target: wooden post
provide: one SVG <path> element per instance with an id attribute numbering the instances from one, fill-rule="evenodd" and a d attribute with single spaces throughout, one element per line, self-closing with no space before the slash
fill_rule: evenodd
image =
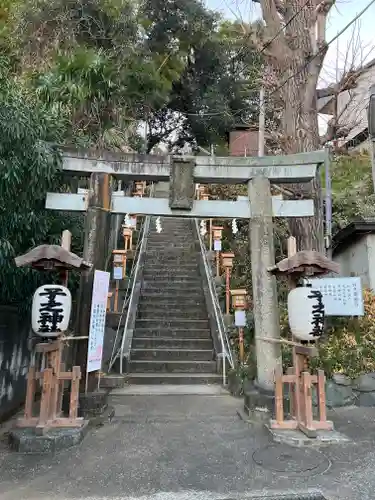
<path id="1" fill-rule="evenodd" d="M 252 269 L 253 299 L 253 307 L 255 327 L 255 342 L 257 365 L 257 382 L 262 389 L 274 392 L 274 377 L 275 371 L 281 364 L 281 352 L 280 343 L 264 342 L 259 338 L 266 337 L 280 340 L 280 332 L 276 283 L 276 278 L 266 270 L 275 265 L 275 257 L 273 233 L 272 202 L 269 179 L 257 175 L 249 183 L 249 194 L 252 216 L 250 223 L 250 245 Z"/>
<path id="2" fill-rule="evenodd" d="M 275 372 L 275 418 L 278 425 L 282 425 L 284 420 L 283 397 L 283 382 L 282 377 L 283 375 L 281 366 L 278 366 Z"/>
<path id="3" fill-rule="evenodd" d="M 109 292 L 108 294 L 107 303 L 107 312 L 111 310 L 111 299 L 113 295 L 113 292 Z"/>
<path id="4" fill-rule="evenodd" d="M 106 270 L 106 265 L 110 227 L 111 189 L 110 175 L 103 173 L 92 173 L 90 179 L 90 186 L 88 198 L 88 204 L 85 225 L 85 234 L 83 254 L 83 259 L 92 264 L 92 268 L 88 271 L 82 272 L 77 304 L 78 309 L 76 331 L 76 335 L 81 336 L 88 336 L 90 324 L 91 304 L 94 273 L 95 270 Z M 86 370 L 88 343 L 85 339 L 76 343 L 75 364 L 80 366 L 84 374 Z M 89 376 L 89 391 L 96 385 L 95 376 Z M 80 379 L 84 382 L 85 376 Z"/>
<path id="5" fill-rule="evenodd" d="M 61 364 L 62 344 L 61 339 L 58 342 L 57 350 L 50 353 L 51 365 L 53 372 L 52 376 L 51 399 L 51 405 L 49 418 L 53 420 L 56 419 L 59 405 L 60 387 L 59 377 Z"/>
<path id="6" fill-rule="evenodd" d="M 296 399 L 295 383 L 291 382 L 288 383 L 289 389 L 289 410 L 290 414 L 294 419 L 296 416 L 296 402 L 295 397 Z M 290 375 L 294 375 L 294 371 L 293 367 L 288 367 L 287 370 L 287 374 Z"/>
<path id="7" fill-rule="evenodd" d="M 304 371 L 302 374 L 302 381 L 301 379 L 302 385 L 303 397 L 304 409 L 303 414 L 304 412 L 304 423 L 307 431 L 316 431 L 313 427 L 312 403 L 311 377 L 311 373 Z"/>
<path id="8" fill-rule="evenodd" d="M 239 327 L 239 353 L 240 363 L 243 364 L 244 362 L 244 331 L 243 327 Z"/>
<path id="9" fill-rule="evenodd" d="M 70 231 L 68 230 L 64 230 L 62 234 L 61 243 L 61 247 L 62 247 L 67 250 L 70 251 L 71 247 L 71 238 L 72 236 Z M 65 269 L 62 273 L 62 285 L 66 287 L 68 286 L 68 280 L 69 272 Z"/>
<path id="10" fill-rule="evenodd" d="M 41 401 L 40 406 L 40 410 L 39 421 L 37 427 L 44 427 L 47 423 L 49 417 L 51 405 L 51 387 L 53 376 L 53 372 L 52 368 L 46 368 L 43 372 L 43 380 Z"/>
<path id="11" fill-rule="evenodd" d="M 212 225 L 212 219 L 209 219 L 209 251 L 212 251 L 213 242 Z"/>
<path id="12" fill-rule="evenodd" d="M 71 388 L 70 401 L 69 418 L 73 420 L 77 418 L 78 412 L 78 405 L 79 387 L 81 371 L 79 366 L 74 366 L 72 370 L 72 377 Z"/>
<path id="13" fill-rule="evenodd" d="M 218 250 L 216 253 L 216 277 L 218 278 L 220 275 L 220 253 Z"/>
<path id="14" fill-rule="evenodd" d="M 226 274 L 226 314 L 229 315 L 230 311 L 230 268 L 228 267 L 227 266 L 225 270 Z"/>
<path id="15" fill-rule="evenodd" d="M 319 417 L 320 421 L 325 422 L 327 421 L 326 404 L 325 381 L 325 375 L 323 370 L 318 370 L 318 374 L 317 376 L 318 380 L 317 385 L 318 405 Z"/>
<path id="16" fill-rule="evenodd" d="M 116 280 L 115 294 L 114 301 L 114 312 L 118 312 L 118 305 L 119 287 L 119 280 Z"/>

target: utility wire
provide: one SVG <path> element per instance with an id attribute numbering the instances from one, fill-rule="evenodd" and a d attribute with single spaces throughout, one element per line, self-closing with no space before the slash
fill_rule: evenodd
<path id="1" fill-rule="evenodd" d="M 375 4 L 375 0 L 371 0 L 366 7 L 365 7 L 346 25 L 328 42 L 322 47 L 303 65 L 294 73 L 291 75 L 280 85 L 270 93 L 267 96 L 271 96 L 278 92 L 293 78 L 297 76 L 308 67 L 308 65 L 334 42 L 345 32 L 374 4 Z M 198 116 L 202 117 L 209 116 L 215 116 L 227 114 L 231 114 L 227 111 L 220 111 L 222 112 L 208 113 L 191 113 L 187 116 Z M 230 115 L 233 116 L 242 113 L 243 110 L 238 110 Z M 280 29 L 278 32 L 269 43 L 271 43 L 280 33 Z M 307 5 L 307 1 L 302 8 Z M 297 13 L 301 12 L 301 8 Z M 293 18 L 294 19 L 296 17 L 296 13 Z M 286 24 L 283 29 L 288 25 Z M 264 47 L 261 49 L 264 50 Z"/>
<path id="2" fill-rule="evenodd" d="M 345 26 L 328 42 L 322 47 L 300 68 L 296 72 L 291 75 L 279 86 L 268 95 L 270 96 L 277 92 L 285 86 L 288 81 L 297 76 L 309 66 L 309 64 L 334 42 L 346 31 L 374 4 L 375 4 L 375 0 L 371 0 L 366 7 L 365 7 Z"/>
<path id="3" fill-rule="evenodd" d="M 311 0 L 307 0 L 294 15 L 283 25 L 281 27 L 277 32 L 272 38 L 272 39 L 265 43 L 257 54 L 257 56 L 260 56 L 285 29 L 292 23 L 294 19 L 298 16 Z M 227 111 L 220 111 L 213 113 L 202 114 L 198 113 L 188 113 L 187 116 L 195 116 L 199 117 L 206 116 L 221 116 L 227 114 L 233 116 L 242 113 L 243 110 L 238 110 L 237 112 L 231 113 Z M 238 55 L 242 55 L 242 53 L 248 49 L 248 47 L 243 47 Z M 257 89 L 253 89 L 254 94 L 258 94 L 259 90 Z M 247 38 L 251 35 L 249 34 Z"/>

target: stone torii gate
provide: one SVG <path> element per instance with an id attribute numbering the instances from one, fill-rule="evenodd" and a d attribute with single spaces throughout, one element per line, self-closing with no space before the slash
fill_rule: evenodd
<path id="1" fill-rule="evenodd" d="M 183 157 L 109 153 L 101 153 L 94 157 L 86 151 L 64 151 L 62 173 L 73 176 L 90 176 L 90 189 L 88 195 L 69 193 L 47 193 L 46 208 L 61 211 L 77 211 L 86 212 L 84 259 L 92 264 L 94 269 L 105 269 L 104 249 L 107 242 L 107 229 L 111 214 L 124 214 L 129 213 L 167 217 L 213 218 L 228 219 L 239 218 L 251 220 L 250 229 L 250 247 L 252 267 L 253 299 L 258 385 L 265 390 L 274 390 L 274 373 L 281 360 L 280 344 L 262 341 L 264 337 L 279 339 L 280 332 L 275 278 L 266 270 L 275 265 L 275 257 L 273 235 L 273 217 L 306 217 L 314 215 L 314 200 L 282 200 L 271 196 L 270 184 L 310 182 L 318 174 L 320 165 L 327 161 L 326 151 L 321 151 L 285 156 L 261 157 L 211 157 L 207 156 Z M 151 182 L 166 181 L 170 183 L 170 199 L 126 197 L 111 191 L 111 177 L 121 181 L 144 180 Z M 230 201 L 194 200 L 195 183 L 204 184 L 248 184 L 249 200 Z M 87 334 L 91 306 L 83 301 L 80 307 L 80 320 L 77 334 Z M 81 292 L 90 295 L 91 279 L 88 275 L 81 288 Z"/>

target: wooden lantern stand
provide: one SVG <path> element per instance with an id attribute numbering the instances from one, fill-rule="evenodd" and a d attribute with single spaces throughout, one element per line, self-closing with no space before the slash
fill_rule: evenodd
<path id="1" fill-rule="evenodd" d="M 133 232 L 132 228 L 128 227 L 123 227 L 124 246 L 125 251 L 130 250 L 131 250 L 132 244 L 132 232 Z"/>
<path id="2" fill-rule="evenodd" d="M 123 249 L 117 250 L 112 250 L 113 258 L 113 263 L 115 267 L 121 267 L 122 271 L 121 273 L 122 279 L 126 276 L 127 251 L 127 248 Z M 117 313 L 118 309 L 119 293 L 120 283 L 119 279 L 116 279 L 115 282 L 114 305 L 113 304 L 114 309 L 113 312 Z M 110 299 L 112 295 L 111 291 L 108 295 L 107 309 L 110 306 Z"/>
<path id="3" fill-rule="evenodd" d="M 235 311 L 245 311 L 247 307 L 247 291 L 244 289 L 236 289 L 230 291 L 232 298 L 232 304 Z M 245 355 L 244 350 L 244 330 L 242 326 L 238 326 L 239 340 L 239 359 L 241 366 L 244 362 Z"/>
<path id="4" fill-rule="evenodd" d="M 41 366 L 38 371 L 35 366 L 31 366 L 28 373 L 24 416 L 16 421 L 16 428 L 33 428 L 37 434 L 43 434 L 52 428 L 81 428 L 85 422 L 83 418 L 78 417 L 79 387 L 81 376 L 81 367 L 73 366 L 71 372 L 65 370 L 65 366 L 62 360 L 65 341 L 87 339 L 87 337 L 74 336 L 68 337 L 63 333 L 58 337 L 45 341 L 40 342 L 35 345 L 35 352 L 42 354 Z M 61 246 L 55 245 L 42 245 L 33 249 L 26 254 L 15 258 L 16 267 L 31 267 L 40 271 L 58 271 L 65 287 L 67 283 L 69 269 L 81 271 L 90 269 L 91 265 L 85 262 L 78 256 L 70 252 L 71 235 L 68 231 L 64 231 Z M 68 417 L 62 416 L 62 400 L 66 381 L 70 381 L 69 412 Z M 42 390 L 38 417 L 34 415 L 33 410 L 38 387 L 39 383 Z"/>
<path id="5" fill-rule="evenodd" d="M 220 243 L 222 239 L 222 235 L 223 227 L 219 226 L 212 226 L 213 240 L 216 241 L 220 241 Z M 218 278 L 220 275 L 220 250 L 215 250 L 216 254 L 216 277 Z"/>
<path id="6" fill-rule="evenodd" d="M 288 369 L 284 376 L 281 365 L 275 372 L 275 420 L 271 420 L 270 429 L 283 429 L 287 430 L 296 429 L 301 431 L 310 438 L 316 438 L 319 430 L 333 431 L 333 423 L 327 420 L 325 385 L 326 378 L 323 370 L 318 370 L 316 375 L 311 374 L 309 368 L 310 359 L 317 356 L 318 352 L 315 345 L 304 344 L 293 339 L 292 341 L 282 340 L 282 342 L 292 345 L 293 357 L 293 366 Z M 287 276 L 290 290 L 295 288 L 300 279 L 308 276 L 321 275 L 331 272 L 339 273 L 338 265 L 321 254 L 314 251 L 296 252 L 296 240 L 291 236 L 288 240 L 288 257 L 268 271 L 278 276 Z M 285 418 L 284 405 L 284 384 L 288 384 L 290 401 L 289 418 Z M 318 404 L 318 414 L 316 419 L 313 415 L 312 391 L 315 384 Z"/>
<path id="7" fill-rule="evenodd" d="M 231 270 L 233 266 L 234 253 L 228 252 L 221 254 L 222 262 L 222 266 L 225 270 L 226 288 L 226 314 L 229 315 L 230 311 L 230 280 Z"/>
<path id="8" fill-rule="evenodd" d="M 33 427 L 41 433 L 46 433 L 50 428 L 67 427 L 80 427 L 84 424 L 84 419 L 78 417 L 79 388 L 81 376 L 81 370 L 79 366 L 74 366 L 71 372 L 65 371 L 65 366 L 62 362 L 62 356 L 64 345 L 64 338 L 59 338 L 52 342 L 48 342 L 38 343 L 35 347 L 35 352 L 43 355 L 46 368 L 37 372 L 35 366 L 30 367 L 27 379 L 26 401 L 25 402 L 24 417 L 17 420 L 16 427 Z M 62 401 L 64 390 L 64 385 L 66 381 L 71 381 L 70 392 L 69 417 L 62 417 Z M 33 417 L 33 411 L 38 381 L 42 389 L 40 405 L 39 416 Z"/>

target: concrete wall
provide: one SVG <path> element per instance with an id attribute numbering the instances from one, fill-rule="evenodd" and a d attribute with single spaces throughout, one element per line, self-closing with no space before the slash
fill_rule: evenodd
<path id="1" fill-rule="evenodd" d="M 26 379 L 30 358 L 30 353 L 28 348 L 29 320 L 20 316 L 16 308 L 0 306 L 0 421 L 5 418 L 16 409 L 24 402 L 26 385 Z"/>
<path id="2" fill-rule="evenodd" d="M 357 276 L 361 277 L 362 283 L 363 286 L 371 288 L 375 290 L 375 234 L 369 234 L 363 236 L 338 254 L 334 255 L 334 261 L 340 264 L 342 276 Z"/>

